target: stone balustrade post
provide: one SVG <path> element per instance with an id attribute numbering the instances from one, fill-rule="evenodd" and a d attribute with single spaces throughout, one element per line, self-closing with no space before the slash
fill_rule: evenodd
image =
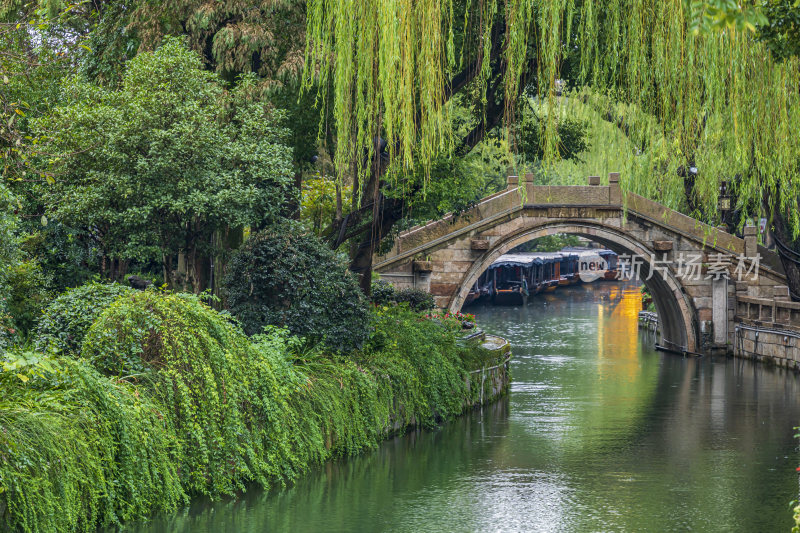
<path id="1" fill-rule="evenodd" d="M 609 205 L 622 205 L 620 183 L 620 174 L 616 172 L 611 172 L 613 173 L 609 173 Z"/>
<path id="2" fill-rule="evenodd" d="M 746 257 L 751 258 L 755 258 L 758 252 L 757 229 L 755 226 L 749 225 L 744 227 L 744 234 L 745 248 L 744 252 Z"/>

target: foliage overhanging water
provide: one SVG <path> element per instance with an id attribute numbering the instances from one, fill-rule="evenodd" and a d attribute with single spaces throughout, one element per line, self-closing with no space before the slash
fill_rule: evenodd
<path id="1" fill-rule="evenodd" d="M 508 398 L 436 430 L 417 432 L 384 443 L 377 450 L 349 460 L 326 465 L 287 490 L 252 491 L 236 502 L 198 502 L 183 512 L 130 528 L 137 531 L 231 532 L 311 531 L 788 531 L 792 524 L 789 502 L 797 492 L 797 455 L 792 428 L 800 419 L 800 382 L 792 373 L 736 359 L 687 359 L 654 351 L 648 334 L 637 330 L 638 288 L 599 283 L 559 289 L 556 293 L 536 296 L 527 308 L 478 307 L 470 309 L 487 331 L 508 337 L 514 348 L 512 391 Z"/>

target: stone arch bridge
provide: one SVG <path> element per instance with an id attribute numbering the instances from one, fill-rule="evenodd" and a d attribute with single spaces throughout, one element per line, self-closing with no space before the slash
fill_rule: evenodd
<path id="1" fill-rule="evenodd" d="M 433 294 L 439 307 L 459 311 L 470 289 L 482 272 L 501 255 L 524 242 L 544 236 L 561 233 L 584 236 L 620 254 L 630 254 L 640 260 L 641 278 L 650 290 L 659 315 L 662 346 L 681 352 L 731 351 L 733 344 L 738 298 L 788 299 L 788 290 L 780 261 L 774 253 L 758 245 L 755 227 L 745 227 L 745 238 L 740 238 L 702 223 L 641 196 L 619 190 L 619 174 L 611 173 L 608 186 L 601 186 L 599 177 L 590 177 L 588 186 L 536 186 L 529 177 L 521 187 L 516 176 L 509 176 L 507 190 L 487 197 L 465 212 L 410 229 L 399 236 L 389 253 L 374 257 L 374 270 L 396 286 L 421 288 Z M 681 270 L 692 256 L 701 264 L 700 276 L 688 276 Z M 728 275 L 718 274 L 723 269 Z"/>

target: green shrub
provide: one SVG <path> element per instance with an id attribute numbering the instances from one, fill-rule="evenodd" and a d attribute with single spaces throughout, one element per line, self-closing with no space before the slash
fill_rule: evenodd
<path id="1" fill-rule="evenodd" d="M 107 375 L 134 375 L 148 383 L 149 393 L 168 413 L 177 431 L 176 451 L 180 461 L 181 480 L 187 492 L 214 495 L 234 493 L 253 481 L 267 486 L 272 479 L 282 476 L 288 452 L 279 448 L 286 438 L 274 432 L 289 431 L 281 419 L 284 408 L 280 402 L 281 390 L 272 370 L 274 359 L 286 356 L 277 349 L 269 353 L 259 352 L 235 325 L 191 295 L 144 291 L 127 298 L 118 299 L 97 319 L 85 338 L 81 356 Z"/>
<path id="2" fill-rule="evenodd" d="M 374 305 L 385 305 L 395 303 L 396 290 L 392 284 L 384 280 L 379 280 L 377 281 L 373 281 L 371 285 L 371 300 Z"/>
<path id="3" fill-rule="evenodd" d="M 14 264 L 9 267 L 5 277 L 8 285 L 6 302 L 12 328 L 23 343 L 29 338 L 35 327 L 38 318 L 51 297 L 48 288 L 50 284 L 50 278 L 42 269 L 38 262 L 32 259 L 28 259 Z"/>
<path id="4" fill-rule="evenodd" d="M 435 298 L 429 293 L 422 290 L 409 288 L 397 290 L 389 283 L 381 280 L 372 284 L 372 302 L 377 305 L 407 303 L 412 310 L 420 312 L 430 310 L 435 307 Z"/>
<path id="5" fill-rule="evenodd" d="M 0 501 L 9 505 L 0 527 L 30 531 L 87 531 L 145 515 L 148 510 L 170 511 L 194 494 L 232 495 L 254 482 L 266 487 L 295 479 L 310 467 L 334 457 L 356 453 L 413 424 L 430 426 L 462 412 L 465 405 L 481 393 L 475 386 L 467 392 L 465 357 L 468 351 L 447 321 L 436 322 L 410 310 L 407 305 L 378 307 L 368 315 L 374 332 L 362 349 L 345 356 L 331 356 L 322 345 L 310 346 L 283 329 L 271 327 L 249 339 L 229 317 L 203 304 L 198 296 L 149 291 L 138 292 L 114 300 L 98 317 L 85 336 L 79 362 L 64 358 L 60 364 L 32 353 L 5 361 L 0 377 Z"/>
<path id="6" fill-rule="evenodd" d="M 3 363 L 0 375 L 0 505 L 7 507 L 0 520 L 0 531 L 96 531 L 97 526 L 111 526 L 126 521 L 145 517 L 154 511 L 172 511 L 187 499 L 180 485 L 172 450 L 175 436 L 160 409 L 132 384 L 106 379 L 83 362 L 68 360 L 57 361 L 29 353 L 9 355 Z"/>
<path id="7" fill-rule="evenodd" d="M 76 288 L 70 289 L 54 299 L 46 309 L 38 324 L 35 345 L 38 350 L 42 351 L 79 352 L 85 335 L 96 318 L 112 303 L 121 296 L 136 293 L 132 288 L 123 285 L 102 283 L 93 281 Z"/>
<path id="8" fill-rule="evenodd" d="M 396 296 L 396 301 L 399 303 L 408 303 L 411 309 L 419 312 L 431 310 L 435 307 L 435 300 L 432 294 L 422 290 L 408 288 L 397 291 Z"/>
<path id="9" fill-rule="evenodd" d="M 304 337 L 312 341 L 322 341 L 335 350 L 347 351 L 359 347 L 367 336 L 368 314 L 366 303 L 354 277 L 347 269 L 346 262 L 312 234 L 299 232 L 295 226 L 270 227 L 251 237 L 232 258 L 224 281 L 225 293 L 230 310 L 241 322 L 246 333 L 252 335 L 260 332 L 267 325 L 286 326 L 292 334 Z"/>

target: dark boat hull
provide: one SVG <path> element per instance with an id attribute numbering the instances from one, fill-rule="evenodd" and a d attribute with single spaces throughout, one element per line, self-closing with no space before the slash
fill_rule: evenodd
<path id="1" fill-rule="evenodd" d="M 607 270 L 604 275 L 602 279 L 608 281 L 613 281 L 618 279 L 619 277 L 619 272 L 615 270 Z"/>
<path id="2" fill-rule="evenodd" d="M 493 297 L 493 303 L 496 305 L 523 305 L 527 304 L 528 295 L 525 292 L 517 290 L 497 290 Z"/>

